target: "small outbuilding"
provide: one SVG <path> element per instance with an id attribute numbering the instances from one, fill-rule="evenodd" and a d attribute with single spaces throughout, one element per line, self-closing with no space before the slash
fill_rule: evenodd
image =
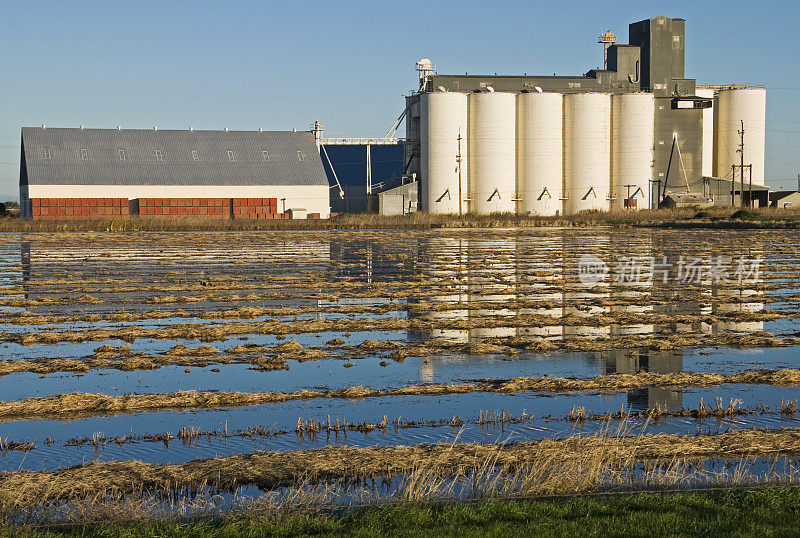
<path id="1" fill-rule="evenodd" d="M 777 208 L 800 208 L 800 192 L 796 191 L 777 191 L 775 192 L 771 192 L 769 196 L 770 202 L 770 207 Z"/>

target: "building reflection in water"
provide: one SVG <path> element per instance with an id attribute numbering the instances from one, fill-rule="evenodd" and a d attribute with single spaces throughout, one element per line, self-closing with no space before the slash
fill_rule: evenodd
<path id="1" fill-rule="evenodd" d="M 577 280 L 580 255 L 602 252 L 618 255 L 624 253 L 644 259 L 677 259 L 680 251 L 663 251 L 651 235 L 626 236 L 622 234 L 580 234 L 570 231 L 560 235 L 551 233 L 538 236 L 517 235 L 512 238 L 425 238 L 420 241 L 418 272 L 429 282 L 453 282 L 447 293 L 436 292 L 429 297 L 430 301 L 461 305 L 465 303 L 487 305 L 485 308 L 447 310 L 421 314 L 424 319 L 449 323 L 456 320 L 470 322 L 470 328 L 458 329 L 439 328 L 428 331 L 411 331 L 409 340 L 423 341 L 429 338 L 445 338 L 462 344 L 490 337 L 538 337 L 553 340 L 575 338 L 643 336 L 671 333 L 714 334 L 763 331 L 763 322 L 715 320 L 709 316 L 740 312 L 758 312 L 764 309 L 763 296 L 754 289 L 735 288 L 708 279 L 686 284 L 675 280 L 677 268 L 656 265 L 653 272 L 648 264 L 638 282 L 616 282 L 614 271 L 604 283 L 588 288 Z M 603 373 L 633 373 L 644 371 L 665 374 L 683 371 L 683 354 L 680 350 L 658 351 L 643 349 L 614 349 L 588 355 L 596 371 Z M 682 407 L 682 392 L 659 388 L 644 388 L 626 392 L 630 409 L 637 412 L 658 405 L 673 409 Z M 465 363 L 487 360 L 481 357 L 454 355 L 427 358 L 421 362 L 420 379 L 424 382 L 435 381 L 435 365 L 443 361 Z M 498 327 L 498 320 L 517 315 L 537 315 L 563 319 L 565 323 Z M 613 316 L 617 323 L 596 323 L 597 316 Z M 661 322 L 637 321 L 638 316 L 656 315 Z M 563 360 L 584 360 L 569 353 Z M 473 326 L 491 320 L 484 329 Z M 714 320 L 710 324 L 699 317 Z M 677 318 L 665 323 L 664 318 Z"/>
<path id="2" fill-rule="evenodd" d="M 20 275 L 27 299 L 30 278 L 61 278 L 73 271 L 129 275 L 171 271 L 169 263 L 179 256 L 182 269 L 212 268 L 217 272 L 293 274 L 300 270 L 330 275 L 331 283 L 343 279 L 363 284 L 364 290 L 375 284 L 398 285 L 412 280 L 418 283 L 405 315 L 428 322 L 431 328 L 409 330 L 405 337 L 410 343 L 442 338 L 462 345 L 490 338 L 544 338 L 550 340 L 658 335 L 664 332 L 701 334 L 744 333 L 763 331 L 763 321 L 717 319 L 735 313 L 755 313 L 764 310 L 764 298 L 757 285 L 733 286 L 706 278 L 694 284 L 677 281 L 673 266 L 665 283 L 659 274 L 644 273 L 639 282 L 616 282 L 613 270 L 606 281 L 588 288 L 578 280 L 578 263 L 583 254 L 677 260 L 684 252 L 657 233 L 634 234 L 551 230 L 539 233 L 514 232 L 485 234 L 410 234 L 395 241 L 334 237 L 329 240 L 287 241 L 269 253 L 233 245 L 206 245 L 177 252 L 174 247 L 161 250 L 121 246 L 99 258 L 97 248 L 89 244 L 66 251 L 53 244 L 35 245 L 26 240 L 19 245 Z M 564 355 L 561 360 L 589 362 L 590 370 L 603 373 L 674 372 L 682 371 L 682 352 L 641 349 L 614 349 L 602 352 Z M 627 392 L 630 409 L 641 410 L 658 404 L 673 408 L 682 406 L 681 392 L 647 388 Z M 382 304 L 403 299 L 388 297 L 346 298 L 328 301 L 300 297 L 281 302 L 284 306 L 314 304 L 326 308 L 342 304 Z M 488 359 L 483 355 L 431 356 L 420 362 L 420 380 L 434 381 L 436 365 L 444 362 L 479 363 Z M 423 300 L 432 306 L 415 313 L 413 306 Z M 616 323 L 597 323 L 600 316 L 613 318 Z M 636 318 L 652 314 L 658 318 L 656 322 Z M 536 317 L 544 317 L 556 323 L 536 323 Z M 267 257 L 275 260 L 264 269 Z M 235 270 L 229 263 L 236 258 Z"/>

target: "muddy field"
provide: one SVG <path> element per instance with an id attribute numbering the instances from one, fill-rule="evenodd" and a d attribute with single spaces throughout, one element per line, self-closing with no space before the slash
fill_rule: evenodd
<path id="1" fill-rule="evenodd" d="M 785 481 L 797 480 L 793 458 L 800 457 L 798 403 L 800 385 L 800 241 L 792 230 L 707 230 L 553 228 L 447 230 L 174 232 L 61 232 L 0 234 L 0 517 L 14 519 L 29 503 L 95 498 L 109 480 L 93 483 L 87 476 L 118 476 L 113 495 L 176 487 L 185 495 L 209 488 L 226 496 L 239 487 L 260 488 L 255 496 L 348 479 L 412 480 L 482 475 L 496 468 L 534 492 L 555 492 L 520 475 L 521 464 L 536 455 L 580 452 L 580 443 L 615 447 L 619 460 L 605 459 L 588 473 L 585 461 L 576 473 L 586 477 L 585 490 L 638 484 L 597 478 L 611 467 L 632 466 L 635 476 L 653 477 L 649 461 L 671 460 L 663 474 L 671 485 L 723 479 L 712 472 L 718 462 L 748 462 L 757 477 L 769 476 L 780 456 Z M 362 462 L 357 468 L 330 470 L 344 452 Z M 674 470 L 677 456 L 697 467 L 690 473 Z M 684 447 L 677 452 L 652 448 L 666 442 Z M 428 492 L 455 490 L 427 484 Z"/>

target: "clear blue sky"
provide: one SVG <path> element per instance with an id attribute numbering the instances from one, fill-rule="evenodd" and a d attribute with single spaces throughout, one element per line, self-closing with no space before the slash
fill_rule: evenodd
<path id="1" fill-rule="evenodd" d="M 257 129 L 307 129 L 317 118 L 324 123 L 326 136 L 382 136 L 403 108 L 403 95 L 416 88 L 415 60 L 431 57 L 441 72 L 559 74 L 580 74 L 602 63 L 602 50 L 595 38 L 609 28 L 627 43 L 627 23 L 662 14 L 686 19 L 686 74 L 702 83 L 765 83 L 768 89 L 766 178 L 770 186 L 794 187 L 800 167 L 800 76 L 797 34 L 800 6 L 797 2 L 648 2 L 644 1 L 496 2 L 443 1 L 359 2 L 139 1 L 119 2 L 3 0 L 0 26 L 0 197 L 18 196 L 19 127 L 35 125 L 144 128 Z"/>

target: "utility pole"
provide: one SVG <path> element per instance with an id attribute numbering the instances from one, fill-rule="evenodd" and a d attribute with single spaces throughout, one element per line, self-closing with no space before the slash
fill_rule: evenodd
<path id="1" fill-rule="evenodd" d="M 734 206 L 735 196 L 735 171 L 736 165 L 732 165 L 731 186 L 731 200 L 730 204 L 732 208 Z"/>
<path id="2" fill-rule="evenodd" d="M 459 216 L 463 215 L 462 214 L 462 202 L 463 198 L 462 191 L 462 173 L 461 165 L 462 161 L 461 150 L 461 142 L 462 138 L 460 128 L 459 126 L 458 133 L 458 151 L 456 159 L 457 164 L 458 176 L 458 192 L 459 212 Z"/>
<path id="3" fill-rule="evenodd" d="M 655 186 L 657 190 L 657 195 L 654 204 L 652 199 L 651 202 L 651 209 L 659 209 L 661 204 L 661 186 L 662 180 L 658 179 L 659 180 L 649 180 L 650 184 L 651 184 L 650 189 L 650 195 L 652 198 L 652 187 Z"/>
<path id="4" fill-rule="evenodd" d="M 738 151 L 740 154 L 740 168 L 741 190 L 740 203 L 741 207 L 744 207 L 744 199 L 743 195 L 744 191 L 744 137 L 745 131 L 744 127 L 743 120 L 741 120 L 741 128 L 738 132 L 740 136 L 740 143 Z M 750 196 L 752 196 L 752 192 L 750 192 Z"/>

